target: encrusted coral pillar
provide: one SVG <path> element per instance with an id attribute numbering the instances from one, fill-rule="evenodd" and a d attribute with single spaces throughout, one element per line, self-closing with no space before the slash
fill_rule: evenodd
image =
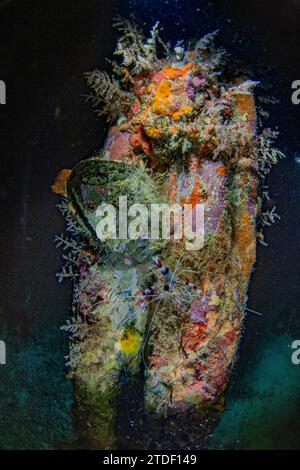
<path id="1" fill-rule="evenodd" d="M 73 409 L 74 420 L 83 447 L 98 449 L 114 449 L 116 445 L 115 431 L 116 401 L 123 385 L 122 381 L 133 380 L 134 375 L 139 372 L 144 333 L 147 320 L 147 310 L 142 311 L 136 323 L 131 322 L 133 304 L 139 303 L 139 297 L 127 301 L 139 291 L 145 274 L 141 268 L 132 268 L 117 272 L 117 277 L 112 265 L 109 271 L 106 265 L 105 269 L 98 267 L 86 273 L 79 285 L 77 293 L 78 311 L 85 317 L 88 324 L 87 331 L 82 333 L 82 337 L 73 337 L 70 344 L 73 368 L 71 375 L 74 379 L 74 395 L 75 401 Z M 123 292 L 124 300 L 117 297 Z M 93 307 L 93 316 L 88 314 Z"/>
<path id="2" fill-rule="evenodd" d="M 184 413 L 192 410 L 201 413 L 208 408 L 221 409 L 223 402 L 223 394 L 234 363 L 241 332 L 241 324 L 245 316 L 246 293 L 253 264 L 255 260 L 256 239 L 255 235 L 257 168 L 257 162 L 254 146 L 244 149 L 239 147 L 239 163 L 230 170 L 221 162 L 195 155 L 191 155 L 187 170 L 178 174 L 174 171 L 171 175 L 169 195 L 171 202 L 190 203 L 205 203 L 205 244 L 201 251 L 185 251 L 184 242 L 170 242 L 161 255 L 164 264 L 170 267 L 174 273 L 174 284 L 169 296 L 163 299 L 153 318 L 151 334 L 151 352 L 146 376 L 145 395 L 146 405 L 149 410 L 164 413 Z M 238 112 L 243 114 L 250 109 L 254 115 L 253 101 L 251 95 L 239 100 Z M 190 305 L 184 305 L 184 295 L 187 290 L 193 298 Z M 249 132 L 254 133 L 254 126 L 252 122 Z M 181 260 L 180 266 L 176 266 L 176 258 Z"/>

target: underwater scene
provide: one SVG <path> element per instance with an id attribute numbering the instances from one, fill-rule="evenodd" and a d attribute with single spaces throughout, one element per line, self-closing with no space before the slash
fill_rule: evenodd
<path id="1" fill-rule="evenodd" d="M 0 2 L 1 46 L 1 105 L 2 203 L 0 335 L 0 450 L 187 450 L 300 450 L 299 198 L 300 194 L 300 48 L 300 1 L 272 1 L 272 10 L 268 1 L 143 0 L 22 2 L 16 1 Z"/>

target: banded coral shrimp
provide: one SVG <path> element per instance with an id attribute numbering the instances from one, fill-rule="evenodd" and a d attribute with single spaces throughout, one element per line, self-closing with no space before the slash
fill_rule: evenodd
<path id="1" fill-rule="evenodd" d="M 195 284 L 186 282 L 181 278 L 187 273 L 198 273 L 198 272 L 183 268 L 182 265 L 183 254 L 176 262 L 175 267 L 172 272 L 168 266 L 163 265 L 162 260 L 158 258 L 155 259 L 153 265 L 149 267 L 149 287 L 140 292 L 135 295 L 124 295 L 119 298 L 121 299 L 135 302 L 136 309 L 118 326 L 122 327 L 132 320 L 137 313 L 136 310 L 144 312 L 149 306 L 152 310 L 152 303 L 155 308 L 149 315 L 146 326 L 146 331 L 141 350 L 141 354 L 145 369 L 147 366 L 145 356 L 145 350 L 148 343 L 149 336 L 158 311 L 161 304 L 167 305 L 172 303 L 178 312 L 187 313 L 194 297 L 200 296 L 202 292 Z"/>

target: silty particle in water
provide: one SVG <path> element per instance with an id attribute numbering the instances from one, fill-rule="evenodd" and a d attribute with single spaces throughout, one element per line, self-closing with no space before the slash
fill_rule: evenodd
<path id="1" fill-rule="evenodd" d="M 294 161 L 299 164 L 300 164 L 300 155 L 296 155 L 294 158 Z"/>

